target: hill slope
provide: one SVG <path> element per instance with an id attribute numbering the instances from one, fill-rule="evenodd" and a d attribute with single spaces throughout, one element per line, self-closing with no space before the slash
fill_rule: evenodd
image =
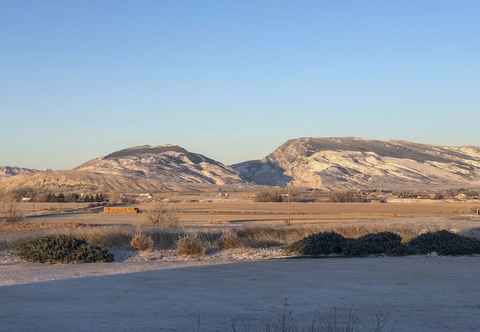
<path id="1" fill-rule="evenodd" d="M 8 177 L 25 174 L 32 174 L 40 171 L 32 169 L 18 167 L 4 166 L 5 167 L 0 167 L 0 178 L 4 177 Z"/>
<path id="2" fill-rule="evenodd" d="M 200 154 L 192 153 L 179 146 L 173 146 L 167 145 L 154 147 L 146 145 L 127 149 L 115 152 L 104 157 L 95 159 L 84 164 L 74 169 L 80 171 L 122 176 L 155 179 L 161 180 L 166 183 L 189 184 L 213 184 L 220 185 L 237 183 L 241 181 L 236 171 L 212 159 L 206 157 Z"/>
<path id="3" fill-rule="evenodd" d="M 41 172 L 29 175 L 21 175 L 1 180 L 0 186 L 8 190 L 20 187 L 28 187 L 44 191 L 109 191 L 136 192 L 189 189 L 196 186 L 237 184 L 242 182 L 236 171 L 225 165 L 202 155 L 190 152 L 178 146 L 162 146 L 154 147 L 146 145 L 122 150 L 110 154 L 104 157 L 94 159 L 72 170 L 66 171 L 55 171 Z"/>
<path id="4" fill-rule="evenodd" d="M 244 180 L 258 184 L 275 185 L 283 185 L 291 181 L 293 185 L 325 189 L 421 189 L 468 186 L 480 186 L 480 147 L 460 147 L 438 146 L 414 143 L 405 141 L 383 141 L 348 138 L 302 138 L 290 140 L 281 146 L 263 160 L 249 161 L 231 166 L 238 171 Z"/>

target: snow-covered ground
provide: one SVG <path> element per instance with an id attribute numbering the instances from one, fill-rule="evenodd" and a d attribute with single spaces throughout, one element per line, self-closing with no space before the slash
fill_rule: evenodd
<path id="1" fill-rule="evenodd" d="M 278 260 L 259 262 L 161 269 L 155 271 L 63 280 L 32 284 L 0 287 L 0 331 L 202 331 L 231 331 L 232 322 L 261 324 L 265 321 L 280 316 L 286 298 L 288 310 L 298 322 L 310 323 L 312 319 L 336 309 L 338 319 L 351 310 L 364 324 L 373 324 L 376 315 L 386 316 L 387 327 L 382 331 L 436 331 L 478 331 L 480 327 L 480 284 L 477 279 L 480 274 L 480 257 L 392 257 Z M 78 266 L 67 266 L 74 270 L 82 267 Z"/>

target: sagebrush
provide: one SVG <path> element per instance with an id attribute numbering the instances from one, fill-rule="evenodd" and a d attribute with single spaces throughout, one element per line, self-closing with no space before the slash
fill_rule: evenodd
<path id="1" fill-rule="evenodd" d="M 152 251 L 154 248 L 154 242 L 151 236 L 150 236 L 146 234 L 140 230 L 137 230 L 133 235 L 130 243 L 132 248 L 137 251 Z"/>
<path id="2" fill-rule="evenodd" d="M 177 240 L 177 246 L 176 251 L 179 256 L 198 256 L 206 254 L 207 248 L 197 234 L 189 234 Z"/>
<path id="3" fill-rule="evenodd" d="M 388 255 L 393 256 L 416 255 L 435 253 L 439 255 L 465 255 L 480 254 L 480 240 L 460 235 L 444 230 L 436 232 L 428 232 L 418 236 L 403 244 L 402 239 L 400 235 L 389 232 L 372 233 L 358 238 L 346 238 L 339 234 L 334 232 L 323 232 L 310 235 L 299 241 L 294 242 L 286 248 L 286 252 L 298 255 L 317 256 L 339 255 L 346 256 Z"/>
<path id="4" fill-rule="evenodd" d="M 114 258 L 112 254 L 107 250 L 100 247 L 93 246 L 83 240 L 70 236 L 62 235 L 60 236 L 48 236 L 20 242 L 14 245 L 13 252 L 26 261 L 42 263 L 86 263 L 109 262 L 113 262 Z"/>

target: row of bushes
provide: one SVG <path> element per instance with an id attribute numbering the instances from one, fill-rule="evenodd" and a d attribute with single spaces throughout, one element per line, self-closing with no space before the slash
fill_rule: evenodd
<path id="1" fill-rule="evenodd" d="M 284 189 L 267 190 L 256 193 L 254 200 L 257 202 L 286 202 L 289 200 L 292 202 L 315 202 L 317 199 L 313 193 L 306 192 L 302 192 L 299 190 L 294 188 L 290 190 Z M 328 201 L 338 203 L 367 203 L 372 201 L 368 197 L 360 192 L 354 191 L 346 191 L 340 192 L 332 192 L 328 194 Z"/>
<path id="2" fill-rule="evenodd" d="M 314 202 L 315 200 L 311 193 L 305 193 L 297 189 L 293 188 L 291 189 L 277 189 L 261 191 L 256 194 L 254 200 L 257 202 L 299 202 L 303 203 Z"/>
<path id="3" fill-rule="evenodd" d="M 88 263 L 113 262 L 114 258 L 112 254 L 106 249 L 100 246 L 95 246 L 84 240 L 70 235 L 61 235 L 57 236 L 47 236 L 31 240 L 21 241 L 14 244 L 12 249 L 13 253 L 26 261 L 40 263 Z M 242 245 L 234 241 L 239 241 L 237 237 L 232 235 L 226 235 L 230 232 L 220 233 L 190 233 L 171 232 L 169 233 L 160 233 L 163 237 L 160 242 L 164 244 L 166 239 L 168 243 L 168 248 L 175 248 L 178 255 L 185 256 L 195 256 L 202 255 L 213 249 L 225 249 Z M 141 231 L 137 231 L 132 236 L 130 242 L 131 248 L 138 251 L 152 251 L 155 247 L 155 241 L 159 235 L 158 233 L 152 234 L 145 233 Z"/>
<path id="4" fill-rule="evenodd" d="M 6 201 L 13 201 L 19 202 L 23 199 L 28 197 L 31 202 L 57 202 L 61 203 L 68 202 L 102 202 L 107 200 L 103 193 L 87 194 L 85 195 L 77 193 L 58 193 L 46 192 L 37 190 L 30 187 L 19 187 L 12 191 L 0 191 L 0 199 Z"/>
<path id="5" fill-rule="evenodd" d="M 244 247 L 248 246 L 245 240 L 240 238 L 236 232 L 230 231 L 225 231 L 221 233 L 217 232 L 181 233 L 170 233 L 170 248 L 174 248 L 179 256 L 194 256 L 203 255 L 209 252 L 218 250 Z M 130 244 L 132 248 L 138 251 L 147 251 L 155 249 L 155 234 L 148 234 L 138 230 L 133 236 Z"/>
<path id="6" fill-rule="evenodd" d="M 347 238 L 335 232 L 323 232 L 310 235 L 286 247 L 286 251 L 290 254 L 313 256 L 326 256 L 335 255 L 352 257 L 357 256 L 382 255 L 397 256 L 414 255 L 436 253 L 440 255 L 463 255 L 480 254 L 480 240 L 463 236 L 446 231 L 439 231 L 420 235 L 403 244 L 400 235 L 389 232 L 384 232 L 368 234 L 357 238 Z M 175 232 L 169 233 L 162 232 L 162 239 L 157 239 L 158 233 L 150 234 L 139 231 L 134 234 L 130 241 L 130 247 L 138 251 L 150 251 L 157 247 L 155 243 L 159 241 L 163 243 L 168 240 L 168 248 L 176 249 L 178 255 L 202 255 L 214 250 L 219 250 L 246 247 L 270 246 L 271 243 L 260 243 L 250 234 L 244 234 L 240 231 L 186 233 Z M 96 246 L 84 240 L 68 235 L 49 236 L 17 243 L 12 247 L 15 254 L 27 261 L 45 263 L 82 263 L 113 262 L 113 255 L 101 246 Z"/>
<path id="7" fill-rule="evenodd" d="M 287 248 L 287 252 L 299 255 L 318 256 L 336 255 L 351 256 L 386 255 L 395 256 L 414 255 L 436 253 L 439 255 L 465 255 L 480 254 L 480 240 L 463 236 L 446 231 L 437 231 L 439 232 L 426 233 L 418 236 L 406 243 L 402 243 L 402 239 L 398 234 L 387 232 L 370 234 L 354 239 L 348 239 L 339 234 L 332 232 L 326 232 L 314 234 L 294 243 Z"/>

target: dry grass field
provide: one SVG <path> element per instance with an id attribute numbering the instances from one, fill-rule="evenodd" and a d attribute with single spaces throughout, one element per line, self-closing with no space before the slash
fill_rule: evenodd
<path id="1" fill-rule="evenodd" d="M 408 236 L 417 234 L 425 230 L 442 229 L 477 232 L 480 227 L 480 217 L 473 215 L 471 210 L 480 206 L 477 201 L 463 202 L 456 202 L 423 200 L 388 203 L 261 203 L 253 201 L 254 192 L 235 193 L 227 199 L 217 197 L 213 192 L 197 194 L 171 194 L 161 197 L 175 215 L 182 227 L 188 229 L 216 230 L 254 228 L 272 228 L 290 230 L 302 229 L 301 234 L 319 230 L 335 230 L 350 236 L 359 236 L 367 232 L 385 230 L 400 232 Z M 149 210 L 159 203 L 148 203 L 133 205 L 145 213 L 135 215 L 110 215 L 102 213 L 100 208 L 92 211 L 86 209 L 87 203 L 18 203 L 17 208 L 25 217 L 21 222 L 0 225 L 0 242 L 15 238 L 20 238 L 53 232 L 61 233 L 76 229 L 104 232 L 121 230 L 131 232 L 137 226 L 149 227 L 146 216 Z"/>
<path id="2" fill-rule="evenodd" d="M 114 314 L 131 312 L 131 302 L 146 315 L 141 321 L 142 326 L 161 326 L 172 330 L 178 326 L 187 331 L 191 325 L 190 317 L 200 312 L 206 318 L 202 323 L 203 330 L 225 328 L 225 318 L 239 312 L 250 319 L 259 313 L 266 317 L 274 317 L 262 307 L 266 302 L 273 307 L 287 297 L 301 315 L 299 321 L 312 316 L 319 307 L 326 313 L 332 307 L 347 311 L 359 307 L 360 318 L 375 317 L 379 309 L 388 308 L 393 314 L 391 323 L 401 331 L 422 330 L 428 331 L 473 330 L 478 309 L 475 305 L 476 284 L 470 273 L 479 256 L 461 257 L 436 257 L 432 256 L 341 258 L 303 260 L 287 259 L 286 246 L 311 234 L 322 231 L 335 231 L 348 238 L 355 238 L 370 233 L 389 231 L 397 233 L 406 241 L 428 231 L 447 230 L 480 238 L 480 216 L 472 214 L 472 209 L 479 207 L 478 202 L 455 202 L 426 200 L 384 203 L 254 203 L 251 193 L 238 193 L 227 198 L 218 198 L 212 192 L 198 195 L 171 195 L 162 198 L 161 202 L 129 205 L 141 209 L 141 214 L 120 215 L 103 213 L 101 208 L 88 209 L 88 204 L 62 203 L 19 203 L 15 206 L 23 220 L 0 223 L 0 291 L 14 312 L 22 312 L 22 327 L 31 328 L 38 309 L 29 298 L 41 299 L 55 306 L 56 311 L 73 306 L 69 297 L 60 300 L 51 289 L 74 290 L 75 300 L 85 296 L 76 312 L 109 312 L 106 308 L 115 308 Z M 18 240 L 36 239 L 45 235 L 69 235 L 107 249 L 115 255 L 114 263 L 77 264 L 42 264 L 21 260 L 10 252 Z M 203 311 L 191 312 L 182 309 L 182 316 L 170 311 L 172 297 L 178 301 L 175 305 L 196 303 Z M 124 307 L 113 306 L 100 300 L 119 296 L 120 292 L 126 295 Z M 51 330 L 62 329 L 73 320 L 50 319 L 46 325 Z M 106 314 L 108 330 L 138 326 L 139 322 L 112 325 L 112 314 Z M 3 323 L 6 331 L 19 322 L 6 319 Z M 423 316 L 414 321 L 408 318 L 417 313 L 417 308 L 422 308 Z M 162 315 L 150 315 L 150 310 L 160 304 Z M 445 306 L 452 298 L 463 306 Z M 100 294 L 98 299 L 92 299 L 85 294 Z M 460 292 L 457 286 L 458 279 L 465 290 Z M 48 289 L 39 295 L 33 289 Z M 427 322 L 431 329 L 422 329 Z"/>

